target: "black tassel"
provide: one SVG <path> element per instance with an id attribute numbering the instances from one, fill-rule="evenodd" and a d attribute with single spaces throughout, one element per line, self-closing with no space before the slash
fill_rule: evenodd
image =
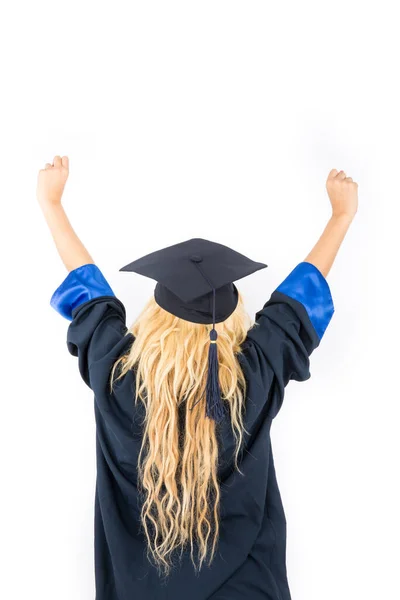
<path id="1" fill-rule="evenodd" d="M 221 394 L 219 382 L 219 367 L 218 360 L 217 339 L 218 335 L 216 330 L 213 328 L 210 332 L 210 342 L 208 358 L 208 371 L 206 387 L 206 416 L 213 419 L 217 422 L 220 422 L 224 416 L 224 406 L 221 398 Z"/>
<path id="2" fill-rule="evenodd" d="M 218 334 L 215 328 L 215 288 L 213 288 L 213 299 L 212 304 L 213 322 L 213 326 L 210 332 L 210 341 L 208 359 L 208 369 L 206 385 L 206 416 L 214 420 L 218 423 L 222 421 L 225 416 L 225 407 L 221 397 L 221 392 L 219 382 L 219 369 L 217 343 Z M 193 410 L 194 406 L 201 400 L 199 400 L 189 409 Z"/>

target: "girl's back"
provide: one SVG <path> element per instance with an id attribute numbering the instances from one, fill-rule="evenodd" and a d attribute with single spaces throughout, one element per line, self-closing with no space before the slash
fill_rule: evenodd
<path id="1" fill-rule="evenodd" d="M 97 600 L 144 598 L 192 598 L 196 600 L 230 598 L 289 598 L 285 561 L 285 519 L 274 470 L 270 439 L 270 426 L 282 403 L 284 388 L 290 379 L 303 381 L 309 378 L 309 356 L 316 347 L 333 313 L 332 301 L 326 280 L 312 264 L 303 262 L 298 265 L 257 314 L 256 322 L 244 336 L 236 355 L 239 368 L 245 379 L 245 395 L 232 401 L 226 418 L 219 424 L 205 416 L 204 402 L 196 402 L 192 396 L 178 404 L 173 396 L 152 402 L 136 400 L 138 363 L 118 378 L 118 370 L 134 352 L 134 347 L 161 309 L 152 300 L 132 328 L 127 329 L 123 303 L 109 292 L 81 303 L 72 310 L 67 336 L 68 349 L 78 360 L 80 374 L 94 392 L 97 436 L 96 539 L 95 541 Z M 157 329 L 156 355 L 163 358 L 155 367 L 156 357 L 147 350 L 154 377 L 159 367 L 172 384 L 174 380 L 174 353 L 182 346 L 178 327 L 183 326 L 183 339 L 187 334 L 187 324 L 178 318 L 165 315 L 164 325 Z M 85 271 L 96 271 L 96 282 L 103 277 L 97 266 L 85 265 L 70 273 L 55 293 L 52 303 L 57 308 Z M 235 330 L 241 338 L 242 328 L 232 322 L 243 319 L 235 314 L 219 326 L 219 351 L 225 338 L 236 348 Z M 196 571 L 196 561 L 208 542 L 210 549 L 216 543 L 213 560 Z M 232 425 L 234 402 L 242 408 L 243 428 L 242 442 L 238 451 L 238 415 Z M 157 572 L 157 558 L 161 569 L 172 554 L 173 569 L 167 574 Z M 208 333 L 205 325 L 195 325 L 202 333 L 202 348 L 206 348 Z M 144 484 L 138 474 L 142 451 Z M 226 368 L 220 351 L 221 380 Z M 179 542 L 186 540 L 181 559 Z M 109 376 L 114 371 L 115 376 L 112 391 Z M 94 293 L 86 276 L 89 295 Z M 305 293 L 299 300 L 298 292 L 302 287 Z M 146 354 L 144 346 L 138 359 Z"/>

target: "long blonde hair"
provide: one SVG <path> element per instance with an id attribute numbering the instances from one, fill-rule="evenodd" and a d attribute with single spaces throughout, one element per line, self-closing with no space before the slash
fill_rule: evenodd
<path id="1" fill-rule="evenodd" d="M 210 325 L 197 324 L 183 320 L 162 309 L 152 297 L 127 333 L 133 333 L 134 341 L 128 353 L 120 357 L 112 367 L 111 386 L 131 369 L 136 371 L 135 405 L 140 399 L 144 405 L 143 438 L 138 460 L 138 491 L 144 495 L 140 521 L 147 540 L 147 558 L 153 560 L 160 576 L 170 574 L 174 552 L 190 543 L 192 562 L 196 571 L 200 570 L 212 543 L 208 564 L 214 559 L 219 532 L 220 489 L 217 475 L 218 447 L 215 422 L 205 415 L 205 394 L 208 359 Z M 236 309 L 228 319 L 216 325 L 218 337 L 219 378 L 222 398 L 227 407 L 236 444 L 234 465 L 240 473 L 237 461 L 243 438 L 243 411 L 246 392 L 246 383 L 237 357 L 251 323 L 245 310 L 241 292 Z M 198 563 L 194 562 L 194 543 L 198 545 Z M 180 413 L 183 408 L 184 427 L 180 428 Z"/>

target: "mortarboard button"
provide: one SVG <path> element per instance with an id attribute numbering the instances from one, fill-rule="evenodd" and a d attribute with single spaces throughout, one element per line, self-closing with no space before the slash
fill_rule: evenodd
<path id="1" fill-rule="evenodd" d="M 202 262 L 203 258 L 201 256 L 197 255 L 192 255 L 190 258 L 191 261 L 197 263 L 198 263 Z"/>

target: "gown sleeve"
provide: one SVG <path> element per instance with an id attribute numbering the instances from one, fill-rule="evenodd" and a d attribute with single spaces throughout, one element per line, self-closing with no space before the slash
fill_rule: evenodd
<path id="1" fill-rule="evenodd" d="M 55 291 L 51 297 L 50 304 L 57 312 L 70 321 L 67 332 L 67 348 L 71 355 L 78 357 L 78 365 L 81 376 L 87 385 L 93 389 L 91 378 L 91 368 L 98 361 L 108 358 L 113 362 L 117 357 L 123 339 L 128 330 L 126 323 L 126 313 L 124 305 L 116 296 L 99 268 L 94 264 L 85 264 L 69 272 L 65 279 Z"/>
<path id="2" fill-rule="evenodd" d="M 269 392 L 269 416 L 275 417 L 281 406 L 284 394 L 284 389 L 290 380 L 304 381 L 310 378 L 310 356 L 314 349 L 318 347 L 334 312 L 334 306 L 330 289 L 325 277 L 313 264 L 301 261 L 286 278 L 272 293 L 270 298 L 256 314 L 255 323 L 246 336 L 250 352 L 261 383 Z"/>

